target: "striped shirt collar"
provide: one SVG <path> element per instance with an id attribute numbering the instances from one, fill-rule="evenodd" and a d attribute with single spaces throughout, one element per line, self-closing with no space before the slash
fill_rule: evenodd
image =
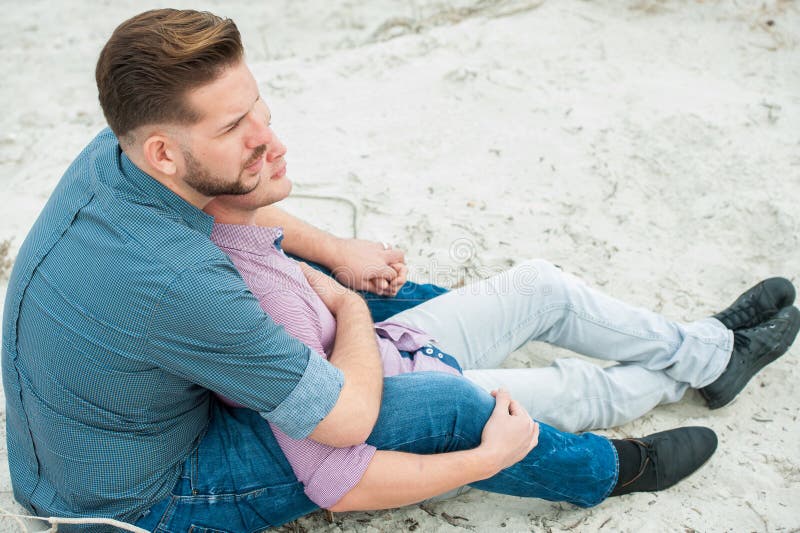
<path id="1" fill-rule="evenodd" d="M 224 247 L 258 255 L 265 256 L 280 248 L 280 243 L 283 238 L 282 227 L 267 227 L 251 225 L 242 225 L 215 223 L 210 238 L 216 243 L 222 243 Z"/>

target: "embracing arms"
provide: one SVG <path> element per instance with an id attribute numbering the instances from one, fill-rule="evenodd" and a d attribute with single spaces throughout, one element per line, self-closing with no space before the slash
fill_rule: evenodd
<path id="1" fill-rule="evenodd" d="M 364 442 L 373 429 L 379 413 L 383 382 L 383 370 L 370 313 L 363 299 L 351 291 L 340 286 L 341 290 L 326 293 L 323 300 L 337 319 L 337 324 L 334 348 L 330 354 L 329 362 L 344 372 L 345 381 L 334 407 L 310 435 L 311 439 L 336 447 L 350 446 Z M 314 270 L 304 264 L 305 269 Z"/>
<path id="2" fill-rule="evenodd" d="M 336 404 L 310 435 L 313 440 L 336 447 L 344 447 L 364 442 L 371 431 L 378 416 L 383 382 L 382 365 L 375 337 L 372 318 L 363 298 L 339 285 L 334 289 L 321 296 L 338 321 L 334 347 L 328 361 L 343 372 L 345 381 Z M 405 281 L 404 253 L 399 250 L 384 250 L 380 244 L 354 239 L 340 239 L 301 220 L 274 206 L 266 206 L 259 209 L 255 220 L 260 226 L 282 226 L 284 235 L 282 246 L 285 251 L 318 263 L 330 268 L 340 281 L 348 286 L 385 295 L 395 294 Z"/>
<path id="3" fill-rule="evenodd" d="M 284 234 L 283 249 L 289 253 L 320 264 L 332 270 L 337 280 L 346 286 L 356 290 L 362 290 L 386 296 L 396 294 L 406 280 L 406 269 L 402 250 L 394 249 L 384 250 L 382 244 L 364 240 L 339 238 L 299 219 L 275 206 L 270 205 L 259 209 L 256 218 L 257 225 L 266 226 L 282 226 Z"/>

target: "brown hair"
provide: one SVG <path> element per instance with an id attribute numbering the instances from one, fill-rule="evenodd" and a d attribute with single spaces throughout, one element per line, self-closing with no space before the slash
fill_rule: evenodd
<path id="1" fill-rule="evenodd" d="M 243 58 L 243 48 L 239 32 L 234 22 L 209 13 L 190 10 L 158 9 L 142 13 L 124 22 L 117 27 L 101 52 L 95 69 L 100 103 L 107 121 L 113 132 L 120 138 L 126 137 L 134 129 L 140 126 L 159 123 L 191 124 L 201 118 L 185 101 L 186 92 L 215 80 L 224 68 L 235 64 Z"/>

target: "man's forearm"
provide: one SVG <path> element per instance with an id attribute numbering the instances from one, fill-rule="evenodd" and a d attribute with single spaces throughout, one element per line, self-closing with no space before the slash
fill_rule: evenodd
<path id="1" fill-rule="evenodd" d="M 344 372 L 345 382 L 337 402 L 329 414 L 317 427 L 310 437 L 315 440 L 332 446 L 341 447 L 363 443 L 371 432 L 378 417 L 383 385 L 383 369 L 371 316 L 364 300 L 351 292 L 334 311 L 337 324 L 334 348 L 328 360 Z"/>
<path id="2" fill-rule="evenodd" d="M 261 226 L 279 226 L 283 228 L 284 238 L 282 245 L 283 249 L 288 253 L 302 257 L 307 260 L 321 264 L 331 269 L 338 267 L 336 261 L 338 244 L 341 239 L 298 218 L 277 207 L 270 205 L 259 209 L 256 216 L 256 223 Z"/>
<path id="3" fill-rule="evenodd" d="M 446 492 L 466 484 L 490 477 L 498 471 L 480 448 L 476 449 L 429 455 L 422 455 L 390 451 L 377 451 L 360 482 L 330 509 L 334 511 L 376 510 L 405 506 Z"/>

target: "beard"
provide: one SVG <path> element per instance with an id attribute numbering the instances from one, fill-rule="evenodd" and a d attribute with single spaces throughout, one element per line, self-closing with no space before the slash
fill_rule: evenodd
<path id="1" fill-rule="evenodd" d="M 209 169 L 197 160 L 188 148 L 182 148 L 182 153 L 186 163 L 186 183 L 204 196 L 213 197 L 224 195 L 244 195 L 255 189 L 258 185 L 258 181 L 251 185 L 243 184 L 242 175 L 246 167 L 251 165 L 261 157 L 266 150 L 266 145 L 261 145 L 255 149 L 253 156 L 248 162 L 244 164 L 235 180 L 221 178 L 212 174 Z"/>

